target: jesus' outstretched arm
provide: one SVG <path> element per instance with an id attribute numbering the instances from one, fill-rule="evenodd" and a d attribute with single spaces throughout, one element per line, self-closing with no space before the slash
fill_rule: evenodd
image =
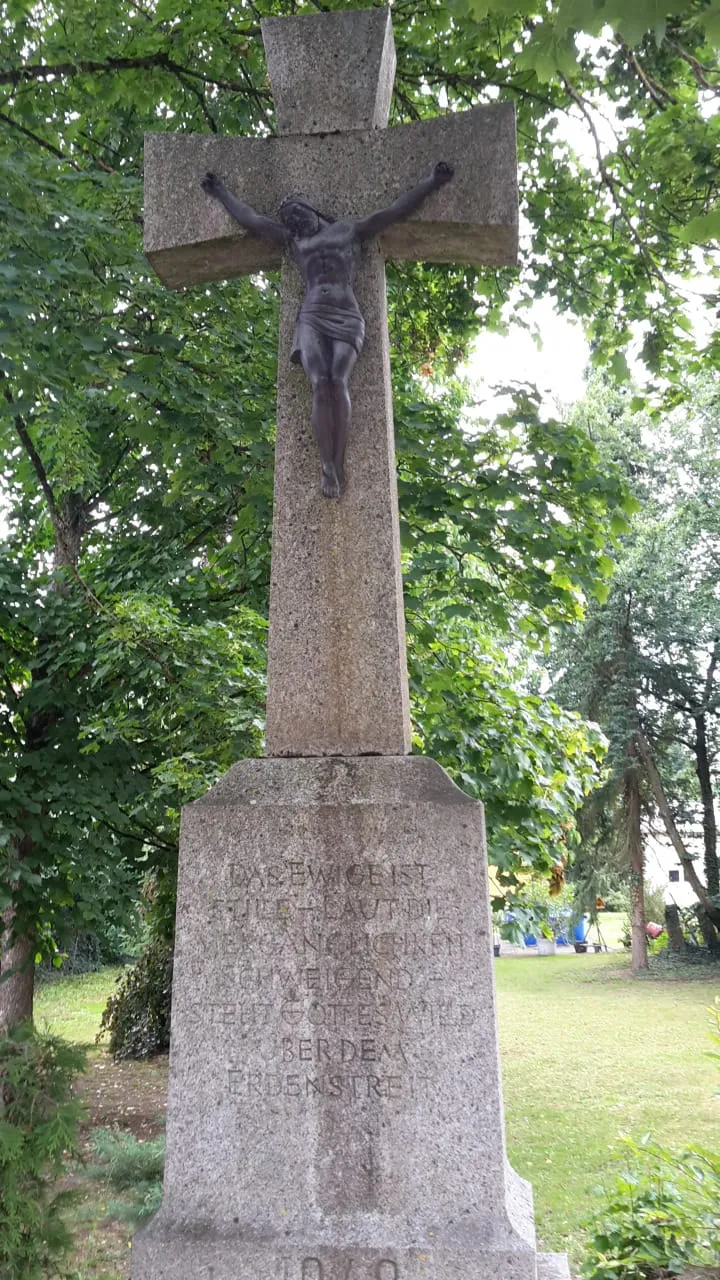
<path id="1" fill-rule="evenodd" d="M 435 165 L 433 171 L 413 188 L 402 195 L 387 208 L 371 214 L 366 218 L 357 220 L 355 224 L 355 233 L 359 239 L 366 239 L 380 233 L 387 227 L 410 216 L 425 200 L 433 192 L 451 180 L 454 172 L 452 166 L 442 161 Z"/>
<path id="2" fill-rule="evenodd" d="M 240 200 L 228 190 L 215 174 L 208 172 L 201 184 L 204 191 L 221 202 L 234 219 L 247 230 L 283 246 L 288 243 L 288 232 L 282 225 L 258 213 L 250 206 Z"/>

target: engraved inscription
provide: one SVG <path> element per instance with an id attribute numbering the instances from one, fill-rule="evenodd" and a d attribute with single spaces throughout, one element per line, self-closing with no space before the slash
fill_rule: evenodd
<path id="1" fill-rule="evenodd" d="M 228 1073 L 229 1092 L 232 1097 L 248 1099 L 273 1098 L 302 1098 L 325 1097 L 346 1102 L 396 1100 L 430 1096 L 431 1078 L 416 1073 L 396 1074 L 321 1073 L 313 1074 L 306 1072 L 277 1073 L 236 1069 L 231 1068 Z"/>
<path id="2" fill-rule="evenodd" d="M 210 906 L 216 928 L 210 932 L 222 948 L 225 961 L 217 1001 L 211 1009 L 197 1003 L 184 1009 L 188 1022 L 206 1030 L 209 1020 L 235 1045 L 227 1069 L 227 1092 L 240 1112 L 260 1099 L 283 1100 L 283 1108 L 319 1098 L 386 1111 L 389 1104 L 433 1096 L 438 1047 L 444 1036 L 470 1027 L 479 1015 L 473 996 L 464 994 L 462 980 L 470 953 L 462 900 L 448 899 L 431 865 L 420 861 L 330 863 L 290 858 L 267 864 L 233 865 Z M 376 1280 L 397 1280 L 392 1259 Z"/>
<path id="3" fill-rule="evenodd" d="M 358 1042 L 345 1038 L 336 1039 L 320 1038 L 300 1038 L 282 1037 L 282 1062 L 293 1062 L 344 1063 L 357 1061 L 362 1062 L 402 1061 L 407 1063 L 407 1058 L 400 1040 L 386 1042 L 368 1038 L 361 1038 Z"/>
<path id="4" fill-rule="evenodd" d="M 263 893 L 307 888 L 329 890 L 337 890 L 346 886 L 352 889 L 374 889 L 395 890 L 422 889 L 427 886 L 426 874 L 429 869 L 424 863 L 397 864 L 355 863 L 346 867 L 334 866 L 326 867 L 299 860 L 286 860 L 274 868 L 262 865 L 234 866 L 232 873 L 233 883 L 250 891 Z"/>

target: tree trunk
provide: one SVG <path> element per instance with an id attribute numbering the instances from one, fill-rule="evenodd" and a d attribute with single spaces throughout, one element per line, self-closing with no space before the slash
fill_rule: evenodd
<path id="1" fill-rule="evenodd" d="M 669 950 L 676 954 L 685 952 L 687 947 L 680 923 L 679 909 L 675 903 L 665 905 L 664 916 L 664 922 L 668 937 Z"/>
<path id="2" fill-rule="evenodd" d="M 83 534 L 87 528 L 89 507 L 81 492 L 71 491 L 56 495 L 53 491 L 46 469 L 34 443 L 19 402 L 15 401 L 5 374 L 0 371 L 5 398 L 11 407 L 15 429 L 45 500 L 54 533 L 53 561 L 55 570 L 64 569 L 77 576 Z M 33 1009 L 35 944 L 32 936 L 18 938 L 11 947 L 6 945 L 9 940 L 6 921 L 5 916 L 0 958 L 0 975 L 12 970 L 11 976 L 0 984 L 0 1025 L 8 1029 L 32 1015 Z M 25 725 L 25 754 L 44 748 L 49 730 L 62 716 L 62 700 L 58 695 L 58 705 L 39 713 L 32 713 Z M 16 852 L 19 858 L 27 857 L 32 849 L 31 836 L 27 834 L 19 839 Z M 42 636 L 38 636 L 36 668 L 45 677 Z M 62 592 L 69 590 L 67 580 L 58 575 L 51 589 Z M 12 919 L 12 907 L 6 917 Z M 22 770 L 22 757 L 18 766 Z"/>
<path id="3" fill-rule="evenodd" d="M 5 1033 L 22 1022 L 33 1018 L 34 984 L 34 943 L 32 938 L 22 937 L 9 944 L 13 918 L 13 909 L 9 908 L 2 915 L 2 948 L 0 952 L 0 977 L 13 970 L 11 977 L 0 982 L 0 1033 Z"/>
<path id="4" fill-rule="evenodd" d="M 630 873 L 631 927 L 631 960 L 633 973 L 648 969 L 648 956 L 644 896 L 644 860 L 641 825 L 640 778 L 632 744 L 628 749 L 630 759 L 626 768 L 624 782 L 624 810 L 626 849 Z"/>
<path id="5" fill-rule="evenodd" d="M 700 903 L 696 909 L 699 928 L 704 942 L 710 951 L 716 951 L 720 950 L 720 941 L 717 930 L 704 907 Z"/>
<path id="6" fill-rule="evenodd" d="M 35 967 L 34 958 L 36 948 L 34 936 L 21 936 L 9 946 L 9 931 L 13 917 L 13 908 L 3 915 L 3 932 L 0 955 L 0 976 L 10 973 L 0 984 L 0 1030 L 6 1031 L 33 1016 Z M 86 511 L 78 494 L 69 494 L 64 496 L 60 507 L 53 510 L 53 521 L 55 532 L 54 567 L 76 571 Z M 62 704 L 30 716 L 25 725 L 25 759 L 46 746 L 48 733 L 62 716 Z M 17 842 L 16 853 L 20 860 L 29 856 L 33 848 L 30 836 L 26 835 Z M 44 678 L 42 635 L 38 639 L 38 662 L 36 668 Z M 53 590 L 67 591 L 67 584 L 61 580 L 54 584 Z"/>
<path id="7" fill-rule="evenodd" d="M 714 906 L 705 887 L 699 879 L 694 863 L 685 846 L 669 806 L 662 783 L 653 759 L 649 743 L 639 726 L 634 735 L 639 755 L 668 835 L 676 851 L 684 869 L 685 875 L 712 925 L 717 929 L 720 925 L 720 909 Z"/>
<path id="8" fill-rule="evenodd" d="M 718 864 L 717 845 L 717 830 L 711 774 L 707 747 L 706 716 L 704 712 L 699 712 L 694 715 L 695 729 L 695 764 L 701 796 L 703 815 L 703 830 L 705 874 L 707 891 L 710 896 L 716 896 L 720 891 L 720 868 Z"/>

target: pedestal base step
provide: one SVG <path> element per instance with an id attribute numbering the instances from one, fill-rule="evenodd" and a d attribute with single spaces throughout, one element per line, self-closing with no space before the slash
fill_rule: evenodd
<path id="1" fill-rule="evenodd" d="M 347 1242 L 343 1246 L 314 1242 L 265 1242 L 211 1232 L 179 1230 L 171 1224 L 165 1225 L 160 1216 L 137 1234 L 133 1243 L 134 1273 L 157 1280 L 571 1280 L 565 1254 L 535 1254 L 530 1250 L 490 1250 L 477 1241 L 433 1242 L 413 1247 Z"/>

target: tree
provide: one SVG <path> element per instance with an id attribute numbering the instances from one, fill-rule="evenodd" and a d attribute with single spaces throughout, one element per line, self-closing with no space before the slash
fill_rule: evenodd
<path id="1" fill-rule="evenodd" d="M 559 678 L 553 690 L 558 700 L 599 724 L 608 742 L 606 776 L 601 790 L 588 799 L 580 824 L 584 863 L 592 867 L 604 862 L 619 863 L 630 886 L 631 910 L 631 958 L 634 972 L 648 967 L 644 907 L 644 860 L 642 828 L 643 790 L 635 736 L 637 730 L 640 693 L 637 647 L 632 627 L 633 577 L 619 566 L 605 601 L 590 607 L 585 623 L 560 639 L 553 661 L 559 666 Z M 598 882 L 590 888 L 602 892 L 603 886 Z"/>
<path id="2" fill-rule="evenodd" d="M 637 513 L 618 550 L 616 569 L 607 600 L 592 604 L 582 628 L 560 642 L 557 658 L 563 670 L 556 695 L 599 721 L 610 741 L 609 776 L 602 796 L 591 800 L 590 840 L 614 825 L 606 818 L 623 784 L 626 816 L 632 811 L 632 864 L 638 872 L 639 806 L 659 817 L 693 888 L 706 941 L 715 946 L 720 913 L 715 812 L 718 692 L 717 673 L 717 638 L 719 634 L 717 509 L 720 462 L 717 441 L 718 393 L 708 383 L 692 382 L 695 409 L 676 411 L 652 429 L 648 419 L 628 413 L 628 397 L 596 386 L 578 411 L 607 455 L 622 459 L 637 503 Z M 703 834 L 704 883 L 696 868 L 692 835 L 699 826 Z M 598 821 L 598 811 L 605 806 L 605 819 Z"/>
<path id="3" fill-rule="evenodd" d="M 716 331 L 706 345 L 696 343 L 685 307 L 671 277 L 675 271 L 718 271 L 712 246 L 720 234 L 718 119 L 712 108 L 719 91 L 717 49 L 720 44 L 720 9 L 714 0 L 670 0 L 660 5 L 644 0 L 553 0 L 547 4 L 524 5 L 515 0 L 455 0 L 450 8 L 460 27 L 454 38 L 452 82 L 467 92 L 467 75 L 480 93 L 513 93 L 518 101 L 525 194 L 533 246 L 520 286 L 518 306 L 530 297 L 551 294 L 561 307 L 583 317 L 593 340 L 595 363 L 609 365 L 615 377 L 627 378 L 625 347 L 640 321 L 644 328 L 642 358 L 649 370 L 670 378 L 669 401 L 684 399 L 683 375 L 717 365 L 719 345 Z M 564 139 L 561 124 L 568 114 L 584 127 L 593 156 L 592 177 Z"/>
<path id="4" fill-rule="evenodd" d="M 267 354 L 268 303 L 249 287 L 245 341 L 256 340 L 257 352 L 240 427 L 237 422 L 236 338 L 228 320 L 213 326 L 215 308 L 181 307 L 142 272 L 134 240 L 113 235 L 104 199 L 115 201 L 118 193 L 82 173 L 71 188 L 62 169 L 23 162 L 24 185 L 10 155 L 6 268 L 15 272 L 14 296 L 4 301 L 2 433 L 8 459 L 4 477 L 8 532 L 4 547 L 3 678 L 3 826 L 9 891 L 2 906 L 14 912 L 9 961 L 25 970 L 0 989 L 10 1020 L 29 1010 L 33 957 L 57 908 L 73 901 L 88 924 L 88 883 L 103 884 L 96 859 L 115 865 L 173 853 L 176 830 L 165 818 L 172 758 L 185 761 L 171 809 L 199 788 L 187 752 L 189 725 L 200 729 L 193 746 L 198 756 L 231 763 L 233 753 L 256 749 L 262 693 L 258 642 L 262 626 L 254 605 L 264 606 L 268 559 L 253 520 L 269 512 L 269 478 L 258 464 L 269 454 L 273 369 Z M 28 316 L 43 328 L 28 343 Z M 52 218 L 45 203 L 44 183 L 51 186 Z M 143 712 L 133 727 L 127 704 Z M 248 636 L 254 638 L 253 665 L 247 661 Z M 232 636 L 225 633 L 229 616 L 237 620 Z M 163 771 L 165 804 L 155 770 Z M 176 736 L 184 699 L 180 745 Z M 242 562 L 241 578 L 229 571 Z"/>
<path id="5" fill-rule="evenodd" d="M 123 881 L 128 892 L 149 864 L 172 876 L 177 810 L 236 755 L 260 750 L 278 290 L 272 277 L 170 295 L 154 280 L 141 254 L 142 134 L 147 129 L 260 133 L 274 128 L 257 18 L 305 7 L 265 0 L 228 10 L 219 0 L 162 0 L 154 6 L 91 0 L 40 8 L 20 0 L 0 4 L 4 56 L 0 68 L 0 345 L 3 534 L 0 640 L 2 766 L 0 801 L 8 937 L 26 962 L 49 943 L 60 906 L 90 919 Z M 526 54 L 556 11 L 490 11 L 401 0 L 395 10 L 399 63 L 394 118 L 407 119 L 508 95 L 518 103 L 524 208 L 535 238 L 518 283 L 513 272 L 394 265 L 389 275 L 403 517 L 412 622 L 416 597 L 431 607 L 470 611 L 489 639 L 522 627 L 529 636 L 579 612 L 581 597 L 606 570 L 607 507 L 621 507 L 624 490 L 615 473 L 605 474 L 585 433 L 541 420 L 531 394 L 520 396 L 514 416 L 470 434 L 460 424 L 464 395 L 448 378 L 481 324 L 501 325 L 507 299 L 520 310 L 545 291 L 589 322 L 598 359 L 619 369 L 632 324 L 654 316 L 645 354 L 679 396 L 674 352 L 691 347 L 681 294 L 667 281 L 693 268 L 690 240 L 716 200 L 715 120 L 703 114 L 712 30 L 702 2 L 679 9 L 663 33 L 612 36 L 602 57 L 584 53 L 557 69 Z M 563 115 L 581 117 L 593 137 L 600 93 L 623 116 L 622 143 L 587 169 L 556 134 Z M 0 988 L 11 1022 L 30 1011 L 31 981 L 18 972 Z M 526 703 L 525 715 L 538 713 L 537 741 L 557 733 L 562 718 Z M 417 731 L 429 743 L 436 730 L 431 719 Z"/>
<path id="6" fill-rule="evenodd" d="M 720 496 L 720 457 L 717 444 L 720 397 L 710 381 L 694 382 L 695 399 L 691 414 L 674 414 L 661 436 L 660 449 L 672 480 L 657 496 L 659 509 L 653 530 L 648 530 L 644 556 L 644 571 L 652 616 L 642 620 L 648 693 L 656 703 L 650 724 L 655 740 L 678 747 L 696 775 L 691 807 L 694 818 L 699 806 L 702 831 L 705 884 L 709 897 L 720 899 L 720 873 L 714 805 L 715 763 L 719 747 L 717 718 L 720 705 L 717 670 L 720 621 L 717 588 L 720 565 L 720 527 L 716 510 Z M 704 898 L 686 851 L 678 851 L 699 897 Z M 677 846 L 668 817 L 664 817 L 669 836 Z M 714 904 L 703 904 L 713 918 Z M 670 801 L 676 800 L 670 784 Z"/>
<path id="7" fill-rule="evenodd" d="M 440 762 L 464 789 L 484 802 L 488 836 L 488 855 L 506 899 L 512 899 L 528 870 L 547 877 L 571 855 L 577 839 L 575 814 L 583 799 L 597 783 L 605 747 L 603 736 L 576 714 L 563 710 L 556 702 L 533 691 L 531 668 L 522 672 L 494 636 L 458 613 L 456 604 L 427 605 L 414 620 L 411 649 L 411 688 L 417 724 L 415 747 Z"/>

